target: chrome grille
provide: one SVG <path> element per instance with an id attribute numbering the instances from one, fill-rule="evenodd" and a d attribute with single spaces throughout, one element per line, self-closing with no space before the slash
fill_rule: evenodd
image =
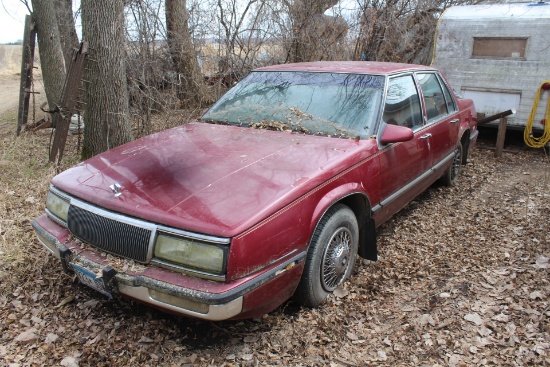
<path id="1" fill-rule="evenodd" d="M 75 237 L 88 244 L 104 251 L 140 262 L 146 262 L 148 258 L 149 247 L 152 231 L 149 229 L 136 226 L 106 217 L 71 204 L 69 209 L 68 218 L 68 228 Z"/>

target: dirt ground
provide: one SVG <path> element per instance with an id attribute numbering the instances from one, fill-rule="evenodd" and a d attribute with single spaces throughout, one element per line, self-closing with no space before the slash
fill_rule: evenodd
<path id="1" fill-rule="evenodd" d="M 17 65 L 17 60 L 21 60 L 21 46 L 1 45 L 0 46 L 0 114 L 17 107 L 20 82 L 20 66 Z"/>
<path id="2" fill-rule="evenodd" d="M 510 140 L 507 147 L 516 151 L 495 159 L 491 150 L 477 149 L 472 152 L 470 162 L 463 167 L 458 185 L 452 188 L 435 185 L 379 229 L 380 261 L 360 261 L 352 278 L 319 309 L 306 309 L 289 302 L 262 318 L 242 321 L 208 322 L 172 316 L 123 299 L 109 300 L 79 284 L 75 278 L 62 272 L 60 263 L 38 243 L 30 226 L 31 219 L 43 213 L 46 192 L 56 169 L 46 163 L 50 132 L 26 133 L 15 139 L 16 115 L 13 106 L 0 112 L 0 366 L 329 366 L 550 366 L 550 290 L 548 263 L 550 255 L 550 160 L 543 150 L 527 150 L 519 143 Z M 78 162 L 77 137 L 70 135 L 62 169 Z M 482 144 L 494 144 L 494 132 L 482 131 Z"/>
<path id="3" fill-rule="evenodd" d="M 17 107 L 17 100 L 13 100 L 13 96 L 19 94 L 19 86 L 20 88 L 19 76 L 4 76 L 0 75 L 0 86 L 1 84 L 0 93 L 0 111 L 2 112 L 11 110 Z"/>
<path id="4" fill-rule="evenodd" d="M 4 115 L 7 113 L 16 114 L 19 100 L 21 64 L 22 45 L 0 45 L 0 115 Z M 35 82 L 34 82 L 35 100 L 35 104 L 39 105 L 45 99 L 41 77 L 41 71 L 39 68 L 39 61 L 37 56 L 34 63 L 38 68 L 34 70 Z M 32 105 L 32 96 L 31 98 L 31 107 Z"/>

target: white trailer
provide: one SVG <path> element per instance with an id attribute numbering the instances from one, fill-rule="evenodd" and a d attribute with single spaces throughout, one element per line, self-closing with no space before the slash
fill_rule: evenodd
<path id="1" fill-rule="evenodd" d="M 463 96 L 474 100 L 477 111 L 488 116 L 493 114 L 511 109 L 515 110 L 516 114 L 508 117 L 508 126 L 524 129 L 531 111 L 536 93 L 542 83 L 550 78 L 550 3 L 516 3 L 455 6 L 448 9 L 441 16 L 437 31 L 433 65 L 443 71 L 453 88 Z M 543 130 L 544 111 L 549 92 L 543 94 L 533 126 L 535 130 Z"/>

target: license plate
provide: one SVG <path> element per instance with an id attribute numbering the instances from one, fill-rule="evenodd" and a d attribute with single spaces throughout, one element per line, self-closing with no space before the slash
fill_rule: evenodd
<path id="1" fill-rule="evenodd" d="M 103 278 L 97 277 L 96 274 L 89 270 L 73 263 L 70 263 L 70 265 L 75 272 L 80 282 L 91 288 L 92 288 L 112 299 L 112 295 L 108 292 L 104 282 Z"/>

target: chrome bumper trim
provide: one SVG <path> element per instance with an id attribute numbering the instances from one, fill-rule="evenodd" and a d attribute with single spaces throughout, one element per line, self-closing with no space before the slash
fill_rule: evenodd
<path id="1" fill-rule="evenodd" d="M 209 309 L 206 314 L 196 312 L 156 300 L 150 297 L 149 292 L 149 288 L 141 286 L 136 287 L 127 285 L 123 283 L 118 283 L 118 290 L 120 293 L 137 300 L 182 314 L 213 321 L 225 320 L 237 315 L 242 311 L 243 301 L 243 295 L 237 298 L 224 304 L 208 305 Z"/>
<path id="2" fill-rule="evenodd" d="M 212 305 L 216 305 L 225 304 L 254 290 L 264 284 L 274 279 L 280 275 L 296 266 L 305 260 L 306 252 L 302 252 L 285 261 L 279 265 L 260 275 L 223 293 L 209 293 L 202 291 L 194 290 L 172 285 L 163 281 L 159 281 L 148 277 L 140 276 L 130 276 L 126 274 L 116 274 L 117 284 L 124 284 L 134 287 L 143 287 L 153 289 L 176 296 Z"/>
<path id="3" fill-rule="evenodd" d="M 43 229 L 37 222 L 33 220 L 31 224 L 36 234 L 37 238 L 42 245 L 51 253 L 57 258 L 61 259 L 60 251 L 58 244 L 61 245 L 58 239 Z"/>

